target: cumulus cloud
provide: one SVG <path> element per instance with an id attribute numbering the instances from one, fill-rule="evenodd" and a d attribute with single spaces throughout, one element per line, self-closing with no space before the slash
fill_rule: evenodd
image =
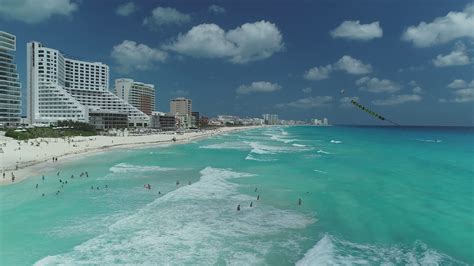
<path id="1" fill-rule="evenodd" d="M 453 102 L 458 103 L 473 102 L 474 100 L 474 86 L 471 86 L 471 87 L 454 91 L 454 98 L 450 101 Z"/>
<path id="2" fill-rule="evenodd" d="M 352 102 L 351 104 L 351 100 L 359 101 L 359 97 L 343 97 L 339 100 L 340 104 L 341 109 L 342 108 L 346 108 L 353 107 Z"/>
<path id="3" fill-rule="evenodd" d="M 305 88 L 301 90 L 303 91 L 301 92 L 306 93 L 311 93 L 312 92 L 312 88 L 308 87 Z"/>
<path id="4" fill-rule="evenodd" d="M 315 67 L 310 69 L 305 72 L 304 77 L 309 80 L 321 80 L 329 78 L 330 74 L 334 71 L 343 71 L 350 74 L 357 75 L 366 74 L 372 72 L 372 66 L 369 64 L 365 64 L 360 60 L 354 58 L 348 55 L 345 55 L 338 60 L 338 61 L 333 64 L 329 64 L 325 66 Z"/>
<path id="5" fill-rule="evenodd" d="M 428 47 L 439 44 L 446 43 L 452 40 L 464 37 L 474 38 L 474 5 L 472 4 L 466 6 L 464 10 L 460 12 L 451 11 L 445 16 L 436 18 L 431 22 L 427 23 L 425 22 L 421 22 L 416 26 L 411 26 L 406 29 L 401 38 L 406 41 L 411 42 L 417 47 Z"/>
<path id="6" fill-rule="evenodd" d="M 446 55 L 439 54 L 433 61 L 433 64 L 437 67 L 457 66 L 470 64 L 471 60 L 468 55 L 466 49 L 465 45 L 461 43 L 458 43 L 455 48 L 452 52 Z M 474 27 L 473 30 L 474 32 Z"/>
<path id="7" fill-rule="evenodd" d="M 454 89 L 450 92 L 454 95 L 452 99 L 440 99 L 440 102 L 449 102 L 458 103 L 473 102 L 474 100 L 474 80 L 470 81 L 469 83 L 461 79 L 456 79 L 447 86 L 447 87 L 451 89 Z"/>
<path id="8" fill-rule="evenodd" d="M 171 50 L 186 55 L 201 58 L 222 58 L 237 64 L 242 64 L 254 61 L 265 59 L 284 49 L 283 38 L 279 30 L 275 24 L 265 21 L 261 21 L 253 23 L 247 23 L 227 32 L 215 24 L 201 24 L 194 27 L 185 34 L 181 34 L 170 43 L 163 46 L 166 49 Z"/>
<path id="9" fill-rule="evenodd" d="M 336 28 L 329 33 L 334 38 L 342 38 L 354 40 L 367 41 L 376 38 L 381 38 L 383 34 L 383 31 L 378 22 L 379 21 L 368 24 L 360 24 L 360 21 L 345 21 Z"/>
<path id="10" fill-rule="evenodd" d="M 124 3 L 118 6 L 116 10 L 116 14 L 122 16 L 128 16 L 137 11 L 137 7 L 135 3 L 133 2 L 126 2 L 128 3 Z"/>
<path id="11" fill-rule="evenodd" d="M 418 102 L 422 100 L 422 96 L 415 94 L 406 94 L 402 95 L 392 95 L 388 98 L 384 99 L 378 99 L 371 102 L 375 105 L 383 106 L 392 105 L 396 105 L 405 103 L 410 102 Z"/>
<path id="12" fill-rule="evenodd" d="M 423 93 L 423 89 L 421 87 L 417 86 L 413 88 L 412 91 L 414 94 L 421 94 Z"/>
<path id="13" fill-rule="evenodd" d="M 310 97 L 299 99 L 298 100 L 286 103 L 277 104 L 276 107 L 281 108 L 287 108 L 308 109 L 327 106 L 333 101 L 333 97 L 331 96 L 318 96 L 314 97 Z"/>
<path id="14" fill-rule="evenodd" d="M 327 66 L 314 67 L 308 70 L 304 75 L 305 78 L 309 80 L 321 80 L 329 78 L 330 73 L 334 70 L 333 69 L 332 65 L 325 65 Z"/>
<path id="15" fill-rule="evenodd" d="M 7 0 L 5 1 L 0 1 L 0 19 L 3 18 L 12 20 L 16 20 L 31 24 L 42 22 L 56 15 L 63 16 L 70 16 L 73 12 L 77 10 L 78 6 L 77 4 L 70 0 L 45 0 L 41 1 L 35 0 Z"/>
<path id="16" fill-rule="evenodd" d="M 214 4 L 210 6 L 209 5 L 208 11 L 215 14 L 222 14 L 226 12 L 226 9 L 220 6 Z"/>
<path id="17" fill-rule="evenodd" d="M 191 17 L 190 15 L 179 12 L 177 9 L 168 7 L 157 7 L 153 9 L 151 16 L 144 18 L 143 24 L 152 28 L 157 28 L 166 25 L 170 25 L 172 24 L 179 25 L 187 23 L 191 21 Z"/>
<path id="18" fill-rule="evenodd" d="M 368 77 L 363 77 L 356 81 L 356 85 L 359 86 L 360 91 L 361 90 L 366 91 L 374 93 L 381 93 L 385 92 L 388 93 L 392 93 L 397 91 L 401 89 L 400 85 L 390 80 L 386 79 L 379 79 L 375 77 L 372 78 Z"/>
<path id="19" fill-rule="evenodd" d="M 350 74 L 358 75 L 365 74 L 372 72 L 372 66 L 369 64 L 365 64 L 361 61 L 350 56 L 346 55 L 345 55 L 334 64 L 335 68 L 346 72 Z"/>
<path id="20" fill-rule="evenodd" d="M 118 70 L 121 72 L 126 73 L 136 69 L 137 70 L 148 70 L 154 67 L 157 62 L 164 62 L 167 57 L 167 53 L 162 51 L 158 49 L 152 48 L 144 44 L 139 44 L 133 41 L 125 40 L 120 44 L 114 46 L 111 53 L 111 57 L 118 63 Z"/>
<path id="21" fill-rule="evenodd" d="M 460 79 L 457 79 L 453 80 L 450 84 L 449 83 L 447 87 L 453 89 L 455 89 L 466 88 L 468 84 L 464 80 Z"/>
<path id="22" fill-rule="evenodd" d="M 281 89 L 281 87 L 279 84 L 263 81 L 260 81 L 256 82 L 252 82 L 251 84 L 247 85 L 242 85 L 237 88 L 236 91 L 237 94 L 248 94 L 258 92 L 264 92 L 268 93 L 269 92 L 273 92 Z"/>

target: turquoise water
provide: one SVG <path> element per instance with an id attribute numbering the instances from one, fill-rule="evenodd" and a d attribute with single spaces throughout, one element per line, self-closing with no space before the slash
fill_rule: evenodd
<path id="1" fill-rule="evenodd" d="M 397 128 L 360 127 L 272 127 L 229 134 L 184 145 L 109 151 L 55 166 L 45 173 L 13 185 L 0 187 L 0 265 L 100 264 L 179 264 L 284 265 L 385 264 L 458 265 L 474 263 L 474 133 L 473 128 Z M 90 177 L 78 177 L 82 171 L 87 171 Z M 69 181 L 62 189 L 59 179 Z M 144 189 L 143 184 L 151 184 L 151 190 Z"/>

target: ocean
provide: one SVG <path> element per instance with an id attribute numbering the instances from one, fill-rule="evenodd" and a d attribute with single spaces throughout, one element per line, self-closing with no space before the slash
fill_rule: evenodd
<path id="1" fill-rule="evenodd" d="M 44 265 L 67 264 L 108 265 L 112 264 L 231 265 L 463 265 L 474 264 L 474 128 L 412 127 L 347 127 L 275 126 L 221 135 L 187 144 L 106 151 L 54 165 L 47 171 L 17 184 L 0 187 L 0 265 Z"/>

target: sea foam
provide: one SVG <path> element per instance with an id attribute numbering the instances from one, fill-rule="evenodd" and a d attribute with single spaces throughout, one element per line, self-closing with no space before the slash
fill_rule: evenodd
<path id="1" fill-rule="evenodd" d="M 253 174 L 236 172 L 230 170 L 207 167 L 201 171 L 201 177 L 198 182 L 183 186 L 151 202 L 135 213 L 116 222 L 101 234 L 76 246 L 69 252 L 44 258 L 38 261 L 35 265 L 66 264 L 99 264 L 103 265 L 120 264 L 170 264 L 177 265 L 190 264 L 195 265 L 224 264 L 237 265 L 259 263 L 265 263 L 264 258 L 273 248 L 282 249 L 290 247 L 289 253 L 296 253 L 300 249 L 287 243 L 300 242 L 294 233 L 280 237 L 271 242 L 263 240 L 267 237 L 274 237 L 290 230 L 302 229 L 317 221 L 312 217 L 295 211 L 278 209 L 255 201 L 254 197 L 239 193 L 239 186 L 231 180 L 242 178 L 251 178 Z M 237 203 L 242 205 L 241 211 L 236 212 Z M 247 206 L 253 198 L 255 207 Z"/>

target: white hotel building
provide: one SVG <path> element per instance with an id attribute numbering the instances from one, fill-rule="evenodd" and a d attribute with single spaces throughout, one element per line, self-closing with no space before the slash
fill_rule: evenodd
<path id="1" fill-rule="evenodd" d="M 49 124 L 61 120 L 72 120 L 89 122 L 89 112 L 103 112 L 128 113 L 129 126 L 146 127 L 149 122 L 149 116 L 139 110 L 109 91 L 109 67 L 102 63 L 81 61 L 65 57 L 60 51 L 45 47 L 40 42 L 29 42 L 27 46 L 27 115 L 29 124 Z"/>

